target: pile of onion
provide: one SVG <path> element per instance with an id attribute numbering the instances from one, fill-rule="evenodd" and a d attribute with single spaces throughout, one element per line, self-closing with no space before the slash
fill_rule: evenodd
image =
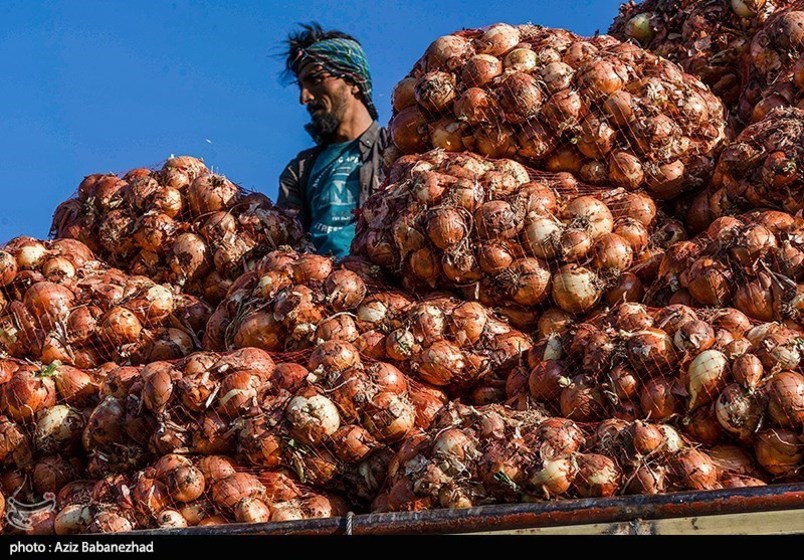
<path id="1" fill-rule="evenodd" d="M 774 1 L 775 5 L 786 4 L 786 8 L 775 11 L 752 37 L 746 51 L 742 64 L 743 77 L 741 94 L 736 112 L 740 120 L 746 125 L 759 122 L 777 107 L 800 107 L 804 97 L 804 62 L 802 58 L 804 47 L 804 3 L 798 1 Z"/>
<path id="2" fill-rule="evenodd" d="M 177 296 L 175 287 L 169 284 L 160 284 L 144 276 L 133 276 L 98 261 L 86 245 L 73 239 L 42 241 L 28 237 L 19 237 L 10 241 L 0 252 L 0 344 L 9 355 L 50 363 L 58 362 L 85 369 L 94 368 L 109 360 L 121 363 L 142 363 L 152 360 L 181 358 L 197 347 L 197 333 L 212 310 L 194 296 Z"/>
<path id="3" fill-rule="evenodd" d="M 725 307 L 731 305 L 757 321 L 779 321 L 796 330 L 801 330 L 801 314 L 804 307 L 804 266 L 804 219 L 777 211 L 755 211 L 739 217 L 724 216 L 714 221 L 705 231 L 692 240 L 678 242 L 666 250 L 658 270 L 659 279 L 648 292 L 645 300 L 654 305 L 681 303 L 697 306 Z"/>
<path id="4" fill-rule="evenodd" d="M 237 278 L 224 300 L 220 303 L 208 322 L 202 342 L 205 349 L 219 351 L 237 348 L 254 347 L 271 352 L 295 351 L 307 349 L 329 340 L 353 342 L 374 323 L 386 320 L 409 305 L 408 296 L 400 293 L 390 293 L 382 297 L 369 297 L 369 288 L 375 291 L 380 284 L 360 259 L 353 259 L 338 267 L 332 258 L 283 249 L 270 252 L 258 262 L 254 270 Z"/>
<path id="5" fill-rule="evenodd" d="M 542 170 L 574 173 L 589 182 L 632 188 L 644 187 L 659 198 L 672 199 L 684 190 L 703 185 L 713 170 L 713 156 L 725 133 L 724 105 L 705 85 L 668 60 L 605 34 L 586 39 L 564 30 L 528 25 L 515 26 L 499 23 L 484 29 L 465 30 L 436 39 L 404 79 L 397 84 L 392 95 L 393 115 L 388 129 L 398 154 L 412 154 L 438 148 L 452 152 L 470 151 L 492 158 L 512 158 Z"/>
<path id="6" fill-rule="evenodd" d="M 253 266 L 258 259 L 269 251 L 283 245 L 305 247 L 302 228 L 294 216 L 274 206 L 268 198 L 259 193 L 250 193 L 220 175 L 211 173 L 202 160 L 188 156 L 169 158 L 160 170 L 135 169 L 120 177 L 111 174 L 87 176 L 80 184 L 75 197 L 64 202 L 55 211 L 51 232 L 54 237 L 77 239 L 86 244 L 104 260 L 133 274 L 148 276 L 156 281 L 173 283 L 213 304 L 220 301 L 235 278 Z"/>
<path id="7" fill-rule="evenodd" d="M 321 493 L 296 482 L 290 473 L 244 467 L 228 456 L 216 455 L 200 457 L 177 454 L 166 454 L 145 468 L 135 472 L 68 484 L 58 492 L 57 509 L 48 534 L 66 535 L 84 533 L 115 533 L 146 529 L 173 529 L 237 523 L 260 523 L 339 516 L 350 510 L 345 500 L 337 495 Z"/>
<path id="8" fill-rule="evenodd" d="M 511 369 L 519 365 L 532 342 L 529 336 L 511 326 L 501 316 L 479 302 L 463 301 L 455 298 L 432 294 L 409 306 L 405 312 L 390 321 L 380 321 L 371 325 L 371 329 L 362 333 L 354 343 L 362 353 L 379 360 L 389 360 L 427 385 L 443 388 L 453 395 L 467 397 L 475 404 L 502 402 L 505 398 L 505 380 Z"/>
<path id="9" fill-rule="evenodd" d="M 669 421 L 694 440 L 709 446 L 726 439 L 750 444 L 756 431 L 771 418 L 781 428 L 795 428 L 801 421 L 801 413 L 795 411 L 804 379 L 798 374 L 804 354 L 799 333 L 773 323 L 753 324 L 746 315 L 735 309 L 693 309 L 680 303 L 661 308 L 649 308 L 641 304 L 624 303 L 574 326 L 548 343 L 537 344 L 528 352 L 528 365 L 510 373 L 506 389 L 513 404 L 525 393 L 550 412 L 581 422 L 601 421 L 614 417 L 630 420 Z"/>
<path id="10" fill-rule="evenodd" d="M 804 140 L 804 109 L 785 107 L 770 111 L 766 116 L 744 129 L 735 140 L 728 142 L 719 157 L 708 198 L 709 210 L 713 218 L 737 214 L 755 208 L 769 208 L 794 214 L 804 208 L 804 181 L 800 175 L 804 160 L 799 147 Z"/>
<path id="11" fill-rule="evenodd" d="M 414 292 L 446 286 L 460 291 L 464 297 L 498 308 L 519 328 L 535 327 L 534 309 L 551 302 L 567 313 L 578 315 L 591 311 L 605 296 L 609 301 L 636 300 L 642 295 L 642 282 L 655 273 L 655 262 L 663 245 L 687 237 L 679 222 L 663 220 L 650 196 L 621 189 L 602 189 L 581 184 L 568 173 L 537 173 L 512 160 L 488 160 L 472 154 L 454 154 L 438 151 L 402 158 L 390 169 L 390 185 L 382 192 L 371 197 L 363 207 L 352 250 L 399 278 Z"/>
<path id="12" fill-rule="evenodd" d="M 658 55 L 677 63 L 687 72 L 697 77 L 711 88 L 729 110 L 736 108 L 741 91 L 740 67 L 742 58 L 748 49 L 752 36 L 774 11 L 792 4 L 792 0 L 743 0 L 708 2 L 701 2 L 694 0 L 647 0 L 637 4 L 632 2 L 621 4 L 619 13 L 609 29 L 609 34 L 622 41 L 631 41 Z"/>

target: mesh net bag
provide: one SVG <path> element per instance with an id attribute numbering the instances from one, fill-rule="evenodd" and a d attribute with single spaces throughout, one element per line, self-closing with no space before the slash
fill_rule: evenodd
<path id="1" fill-rule="evenodd" d="M 804 209 L 804 185 L 801 176 L 804 134 L 804 110 L 786 107 L 773 110 L 763 119 L 749 126 L 733 141 L 727 143 L 719 158 L 708 199 L 710 212 L 713 217 L 737 214 L 755 208 L 775 209 L 794 214 Z"/>
<path id="2" fill-rule="evenodd" d="M 511 160 L 490 160 L 474 155 L 433 151 L 426 154 L 402 158 L 391 168 L 387 188 L 371 197 L 362 208 L 351 252 L 365 256 L 413 292 L 443 288 L 454 289 L 467 299 L 477 300 L 504 313 L 518 328 L 534 327 L 538 318 L 533 311 L 552 306 L 572 316 L 587 313 L 602 301 L 637 300 L 642 296 L 643 282 L 651 282 L 665 246 L 687 238 L 682 224 L 661 214 L 651 197 L 642 192 L 587 186 L 575 180 L 570 174 L 536 173 Z"/>
<path id="3" fill-rule="evenodd" d="M 660 492 L 763 485 L 768 477 L 744 448 L 726 445 L 704 448 L 683 436 L 670 425 L 617 419 L 581 424 L 567 418 L 551 417 L 536 409 L 517 411 L 496 405 L 475 408 L 451 402 L 439 415 L 430 429 L 416 434 L 405 441 L 391 463 L 385 490 L 373 502 L 374 511 L 413 511 L 438 508 L 464 508 L 493 503 L 538 501 L 547 499 L 588 498 L 628 494 L 654 494 Z"/>
<path id="4" fill-rule="evenodd" d="M 690 241 L 682 241 L 670 247 L 663 257 L 659 270 L 659 279 L 646 295 L 646 300 L 655 305 L 678 303 L 697 306 L 733 306 L 755 320 L 783 322 L 793 330 L 801 330 L 802 288 L 802 218 L 777 211 L 755 211 L 738 217 L 723 217 L 716 220 L 706 231 Z"/>
<path id="5" fill-rule="evenodd" d="M 57 362 L 90 369 L 110 360 L 121 363 L 142 363 L 152 360 L 181 358 L 201 346 L 197 336 L 211 313 L 211 308 L 193 296 L 177 294 L 174 286 L 155 282 L 148 277 L 131 275 L 97 260 L 87 246 L 73 239 L 42 241 L 27 237 L 19 237 L 9 242 L 0 252 L 0 346 L 8 355 L 42 361 L 47 364 Z"/>
<path id="6" fill-rule="evenodd" d="M 648 0 L 638 3 L 632 1 L 621 5 L 619 14 L 610 27 L 609 34 L 622 41 L 633 41 L 655 54 L 677 63 L 687 72 L 697 77 L 715 93 L 729 110 L 735 110 L 741 93 L 741 62 L 755 33 L 775 11 L 791 4 L 791 0 L 776 0 L 753 2 L 730 2 L 726 0 L 703 2 L 696 0 Z"/>
<path id="7" fill-rule="evenodd" d="M 587 182 L 631 188 L 646 188 L 655 196 L 666 200 L 703 185 L 712 173 L 717 148 L 724 136 L 724 110 L 720 101 L 698 79 L 684 73 L 679 67 L 636 46 L 604 35 L 585 39 L 564 30 L 499 24 L 484 30 L 465 30 L 436 39 L 406 78 L 396 85 L 393 95 L 394 115 L 388 127 L 396 149 L 386 153 L 389 162 L 400 154 L 420 153 L 436 147 L 450 151 L 471 151 L 489 157 L 515 159 L 539 170 L 572 172 Z"/>
<path id="8" fill-rule="evenodd" d="M 159 170 L 140 168 L 132 170 L 121 177 L 113 174 L 87 176 L 79 185 L 76 196 L 63 203 L 55 210 L 51 232 L 55 238 L 72 238 L 82 241 L 104 260 L 133 274 L 144 275 L 160 282 L 170 282 L 214 305 L 222 299 L 232 281 L 270 250 L 286 245 L 303 249 L 307 247 L 301 225 L 292 215 L 274 206 L 265 195 L 246 191 L 221 175 L 211 173 L 201 160 L 187 156 L 169 158 Z"/>
<path id="9" fill-rule="evenodd" d="M 804 64 L 801 56 L 804 51 L 804 2 L 791 2 L 788 8 L 776 11 L 754 35 L 743 61 L 742 91 L 739 103 L 737 114 L 746 125 L 760 121 L 776 107 L 796 107 L 801 105 L 804 85 Z"/>

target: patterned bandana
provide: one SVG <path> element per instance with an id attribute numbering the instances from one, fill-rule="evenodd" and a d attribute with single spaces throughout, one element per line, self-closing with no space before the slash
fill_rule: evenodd
<path id="1" fill-rule="evenodd" d="M 360 88 L 362 95 L 362 100 L 373 119 L 377 120 L 378 114 L 372 99 L 372 84 L 368 62 L 361 46 L 353 40 L 338 38 L 332 38 L 319 41 L 299 52 L 293 67 L 296 74 L 306 65 L 311 62 L 319 63 L 325 71 L 336 77 L 345 79 L 352 82 Z"/>

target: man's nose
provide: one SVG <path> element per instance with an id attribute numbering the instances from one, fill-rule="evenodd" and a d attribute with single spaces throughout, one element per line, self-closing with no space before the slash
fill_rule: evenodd
<path id="1" fill-rule="evenodd" d="M 301 105 L 306 105 L 313 101 L 314 97 L 307 88 L 303 87 L 300 90 L 300 94 L 299 101 Z"/>

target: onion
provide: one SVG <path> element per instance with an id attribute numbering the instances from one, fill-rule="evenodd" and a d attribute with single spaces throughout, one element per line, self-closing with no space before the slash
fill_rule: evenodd
<path id="1" fill-rule="evenodd" d="M 18 238 L 11 241 L 7 247 L 9 251 L 16 259 L 17 266 L 21 270 L 34 270 L 40 268 L 44 261 L 47 255 L 47 249 L 43 243 L 32 238 Z"/>
<path id="2" fill-rule="evenodd" d="M 558 242 L 559 249 L 561 260 L 569 262 L 583 260 L 592 247 L 592 239 L 589 233 L 581 229 L 567 228 L 562 233 Z"/>
<path id="3" fill-rule="evenodd" d="M 516 27 L 501 23 L 493 25 L 480 37 L 476 41 L 476 46 L 479 52 L 486 53 L 496 56 L 501 56 L 506 54 L 519 44 L 520 40 L 520 35 L 519 31 Z"/>
<path id="4" fill-rule="evenodd" d="M 625 34 L 635 39 L 644 46 L 647 46 L 655 36 L 655 31 L 651 23 L 651 20 L 654 14 L 651 12 L 640 13 L 628 20 L 625 29 Z"/>
<path id="5" fill-rule="evenodd" d="M 0 287 L 5 287 L 13 281 L 17 274 L 18 269 L 17 262 L 13 255 L 5 251 L 0 251 Z"/>
<path id="6" fill-rule="evenodd" d="M 427 229 L 428 235 L 434 244 L 439 248 L 443 250 L 447 250 L 461 242 L 468 234 L 468 228 L 461 213 L 452 208 L 441 208 L 432 212 L 427 222 Z"/>
<path id="7" fill-rule="evenodd" d="M 288 404 L 286 416 L 291 428 L 291 432 L 295 438 L 310 445 L 317 445 L 322 442 L 324 438 L 335 433 L 340 426 L 340 417 L 337 409 L 332 401 L 322 395 L 315 395 L 310 397 L 296 396 Z"/>
<path id="8" fill-rule="evenodd" d="M 66 450 L 76 443 L 80 441 L 85 422 L 84 417 L 76 410 L 66 405 L 59 404 L 40 412 L 37 418 L 34 434 L 34 442 L 37 449 L 45 453 L 55 453 Z"/>
<path id="9" fill-rule="evenodd" d="M 712 328 L 708 323 L 698 320 L 690 320 L 681 325 L 676 332 L 674 336 L 674 343 L 677 349 L 682 352 L 689 353 L 698 352 L 709 349 L 715 342 L 715 334 Z"/>
<path id="10" fill-rule="evenodd" d="M 316 346 L 309 358 L 308 365 L 309 370 L 314 371 L 320 370 L 326 372 L 342 372 L 360 363 L 359 353 L 353 345 L 343 341 L 328 341 Z"/>
<path id="11" fill-rule="evenodd" d="M 597 238 L 592 249 L 592 266 L 598 269 L 606 269 L 618 271 L 625 271 L 631 264 L 633 260 L 633 250 L 628 242 L 620 236 L 614 233 L 604 234 Z"/>
<path id="12" fill-rule="evenodd" d="M 581 196 L 573 199 L 565 208 L 563 212 L 565 219 L 583 228 L 590 234 L 593 239 L 596 239 L 602 235 L 612 232 L 614 223 L 612 214 L 606 204 L 594 197 L 590 196 Z"/>
<path id="13" fill-rule="evenodd" d="M 757 460 L 764 469 L 775 476 L 785 477 L 797 472 L 804 457 L 804 446 L 794 432 L 774 428 L 757 433 L 754 440 L 754 449 Z"/>
<path id="14" fill-rule="evenodd" d="M 467 58 L 473 54 L 473 48 L 470 42 L 465 38 L 454 35 L 446 35 L 439 38 L 430 45 L 426 52 L 425 57 L 427 68 L 431 70 L 442 69 L 449 71 L 456 70 Z"/>
<path id="15" fill-rule="evenodd" d="M 273 314 L 269 313 L 253 313 L 245 318 L 239 325 L 234 338 L 234 343 L 236 347 L 255 347 L 270 352 L 281 351 L 284 347 L 284 343 L 285 333 L 282 324 L 275 319 Z"/>
<path id="16" fill-rule="evenodd" d="M 571 384 L 563 389 L 560 396 L 560 406 L 562 415 L 573 420 L 584 422 L 600 420 L 605 417 L 606 411 L 605 399 L 602 391 L 589 376 L 582 375 L 572 378 Z"/>
<path id="17" fill-rule="evenodd" d="M 685 433 L 697 442 L 712 445 L 720 441 L 724 434 L 724 430 L 719 421 L 716 413 L 714 405 L 700 407 L 684 416 L 681 421 L 681 425 Z"/>
<path id="18" fill-rule="evenodd" d="M 751 323 L 748 317 L 743 313 L 736 309 L 728 308 L 726 309 L 716 310 L 710 322 L 715 329 L 719 328 L 727 330 L 732 333 L 735 337 L 742 337 L 751 327 Z"/>
<path id="19" fill-rule="evenodd" d="M 239 502 L 243 499 L 254 497 L 257 498 L 264 495 L 266 489 L 264 485 L 253 475 L 243 472 L 238 472 L 227 478 L 216 482 L 212 485 L 211 492 L 211 497 L 214 504 L 219 507 L 227 511 L 233 511 Z M 204 524 L 205 519 L 199 525 Z"/>
<path id="20" fill-rule="evenodd" d="M 687 286 L 692 296 L 701 304 L 719 307 L 725 306 L 731 296 L 734 287 L 731 275 L 722 263 L 707 257 L 701 257 L 693 263 L 689 271 L 690 279 Z"/>
<path id="21" fill-rule="evenodd" d="M 680 407 L 672 393 L 670 384 L 665 379 L 650 379 L 643 387 L 640 393 L 640 406 L 645 418 L 653 422 L 659 422 L 666 419 L 680 411 Z"/>
<path id="22" fill-rule="evenodd" d="M 554 308 L 550 308 L 543 313 L 539 318 L 538 323 L 538 332 L 541 337 L 546 338 L 554 334 L 562 334 L 574 324 L 574 319 L 572 315 L 560 309 Z"/>
<path id="23" fill-rule="evenodd" d="M 525 47 L 518 47 L 510 51 L 505 57 L 503 63 L 506 69 L 511 69 L 515 71 L 531 74 L 537 67 L 539 63 L 536 53 L 529 48 Z"/>
<path id="24" fill-rule="evenodd" d="M 395 146 L 404 153 L 415 153 L 425 149 L 424 137 L 421 132 L 425 127 L 427 123 L 423 114 L 415 105 L 402 110 L 393 117 L 389 125 L 389 132 Z"/>
<path id="25" fill-rule="evenodd" d="M 39 321 L 42 328 L 50 330 L 57 324 L 67 320 L 70 310 L 74 303 L 75 297 L 72 291 L 61 285 L 50 282 L 38 282 L 30 287 L 25 293 L 23 302 L 27 311 Z"/>
<path id="26" fill-rule="evenodd" d="M 406 77 L 395 85 L 392 91 L 392 105 L 395 112 L 400 111 L 415 104 L 414 89 L 415 79 L 411 77 Z"/>
<path id="27" fill-rule="evenodd" d="M 532 472 L 528 480 L 529 485 L 542 491 L 548 499 L 566 493 L 571 487 L 578 473 L 578 464 L 574 456 L 551 459 L 541 461 L 541 468 Z"/>
<path id="28" fill-rule="evenodd" d="M 462 378 L 465 374 L 464 370 L 468 365 L 466 358 L 457 346 L 447 340 L 439 340 L 421 352 L 412 363 L 412 367 L 423 380 L 431 385 L 440 386 L 448 385 Z"/>
<path id="29" fill-rule="evenodd" d="M 519 72 L 513 72 L 502 78 L 497 87 L 497 94 L 500 105 L 504 112 L 507 121 L 515 124 L 522 123 L 539 114 L 544 98 L 541 88 L 535 78 L 527 74 Z"/>
<path id="30" fill-rule="evenodd" d="M 70 535 L 84 532 L 88 527 L 91 521 L 91 516 L 89 507 L 80 503 L 75 505 L 70 505 L 61 510 L 56 516 L 53 523 L 56 535 Z"/>
<path id="31" fill-rule="evenodd" d="M 528 386 L 531 394 L 534 398 L 545 401 L 553 401 L 561 395 L 564 389 L 571 384 L 568 372 L 562 362 L 551 360 L 544 360 L 533 367 L 528 377 Z M 569 400 L 570 395 L 568 395 L 568 405 L 572 404 Z"/>
<path id="32" fill-rule="evenodd" d="M 624 400 L 628 400 L 636 397 L 639 391 L 640 383 L 636 373 L 630 368 L 623 364 L 619 364 L 612 369 L 609 375 L 611 386 L 618 398 Z"/>
<path id="33" fill-rule="evenodd" d="M 431 142 L 434 148 L 439 148 L 448 151 L 455 152 L 464 149 L 463 140 L 464 131 L 461 123 L 448 117 L 444 117 L 434 122 L 430 127 L 431 135 Z"/>
<path id="34" fill-rule="evenodd" d="M 484 87 L 503 72 L 503 65 L 501 61 L 493 55 L 487 54 L 478 54 L 469 59 L 463 66 L 461 70 L 461 78 L 464 84 L 469 87 Z"/>
<path id="35" fill-rule="evenodd" d="M 415 409 L 409 400 L 391 392 L 381 392 L 374 397 L 364 409 L 363 418 L 363 424 L 370 433 L 379 440 L 386 443 L 399 441 L 405 437 L 410 430 L 414 428 L 415 422 Z"/>
<path id="36" fill-rule="evenodd" d="M 228 209 L 236 203 L 240 196 L 240 189 L 221 175 L 212 174 L 198 176 L 188 187 L 186 195 L 189 207 L 194 217 L 199 217 L 209 213 Z"/>
<path id="37" fill-rule="evenodd" d="M 626 492 L 630 494 L 646 494 L 653 495 L 666 492 L 665 485 L 666 470 L 663 467 L 644 464 L 638 467 L 630 479 L 626 488 Z"/>
<path id="38" fill-rule="evenodd" d="M 511 268 L 501 275 L 505 280 L 506 288 L 512 300 L 521 305 L 534 305 L 541 302 L 546 298 L 550 283 L 550 272 L 545 262 L 535 258 L 526 258 L 515 261 Z"/>
<path id="39" fill-rule="evenodd" d="M 717 470 L 711 458 L 704 453 L 692 448 L 685 448 L 671 456 L 668 462 L 669 472 L 677 484 L 686 490 L 709 490 L 717 488 Z"/>
<path id="40" fill-rule="evenodd" d="M 122 307 L 114 307 L 103 315 L 100 322 L 101 336 L 110 343 L 114 345 L 120 345 L 138 341 L 142 330 L 142 326 L 136 315 L 129 310 Z"/>
<path id="41" fill-rule="evenodd" d="M 47 376 L 38 375 L 31 371 L 21 370 L 14 374 L 12 379 L 0 387 L 0 408 L 14 420 L 21 423 L 26 423 L 32 420 L 37 412 L 51 407 L 56 404 L 56 393 L 54 381 Z"/>
<path id="42" fill-rule="evenodd" d="M 167 509 L 162 511 L 158 516 L 156 521 L 160 528 L 169 529 L 188 528 L 188 522 L 185 518 L 179 511 Z"/>
<path id="43" fill-rule="evenodd" d="M 678 360 L 670 337 L 665 331 L 655 328 L 649 328 L 635 333 L 627 341 L 627 356 L 629 361 L 638 373 L 660 374 L 669 371 Z"/>
<path id="44" fill-rule="evenodd" d="M 694 358 L 688 368 L 687 391 L 689 395 L 688 410 L 692 410 L 698 406 L 708 403 L 715 399 L 720 391 L 726 384 L 728 372 L 728 360 L 722 352 L 715 350 L 706 350 Z"/>
<path id="45" fill-rule="evenodd" d="M 643 182 L 645 176 L 641 162 L 637 157 L 627 152 L 615 152 L 609 160 L 608 169 L 608 176 L 612 183 L 632 190 L 638 188 Z"/>
<path id="46" fill-rule="evenodd" d="M 644 293 L 644 289 L 641 282 L 637 276 L 631 273 L 627 272 L 618 277 L 615 283 L 607 291 L 605 295 L 606 302 L 610 305 L 615 305 L 621 302 L 634 302 L 642 300 Z"/>
<path id="47" fill-rule="evenodd" d="M 581 497 L 604 497 L 614 495 L 619 488 L 621 474 L 615 463 L 606 456 L 597 454 L 582 454 L 577 455 L 578 472 L 573 482 L 573 486 Z"/>
<path id="48" fill-rule="evenodd" d="M 327 303 L 336 311 L 341 311 L 355 309 L 365 297 L 367 288 L 360 276 L 348 270 L 336 270 L 327 277 L 324 287 Z"/>
<path id="49" fill-rule="evenodd" d="M 359 333 L 354 321 L 349 315 L 342 314 L 338 314 L 320 322 L 316 329 L 315 340 L 317 344 L 330 340 L 343 340 L 353 342 L 357 339 Z"/>
<path id="50" fill-rule="evenodd" d="M 83 371 L 67 365 L 56 365 L 54 373 L 56 389 L 59 397 L 69 404 L 80 406 L 86 406 L 98 395 L 98 387 L 96 382 L 90 375 Z"/>
<path id="51" fill-rule="evenodd" d="M 769 379 L 766 386 L 768 395 L 768 411 L 772 420 L 778 425 L 784 428 L 801 429 L 804 425 L 804 378 L 801 374 L 789 371 L 785 371 L 775 375 Z"/>
<path id="52" fill-rule="evenodd" d="M 583 313 L 591 309 L 601 297 L 601 293 L 595 273 L 581 266 L 574 264 L 568 264 L 561 267 L 553 279 L 552 297 L 560 308 L 570 313 L 576 314 Z"/>
<path id="53" fill-rule="evenodd" d="M 748 441 L 757 430 L 764 414 L 765 404 L 764 399 L 758 394 L 747 390 L 734 382 L 723 389 L 717 399 L 715 406 L 718 421 L 722 427 L 742 441 Z"/>
<path id="54" fill-rule="evenodd" d="M 175 501 L 184 503 L 191 502 L 198 498 L 203 494 L 205 485 L 205 478 L 200 469 L 190 465 L 180 466 L 170 471 L 167 476 L 167 487 L 171 497 Z"/>
<path id="55" fill-rule="evenodd" d="M 202 237 L 193 233 L 183 233 L 176 238 L 171 248 L 170 263 L 170 267 L 175 278 L 182 280 L 197 278 L 207 270 L 209 266 L 209 251 L 205 242 Z"/>

